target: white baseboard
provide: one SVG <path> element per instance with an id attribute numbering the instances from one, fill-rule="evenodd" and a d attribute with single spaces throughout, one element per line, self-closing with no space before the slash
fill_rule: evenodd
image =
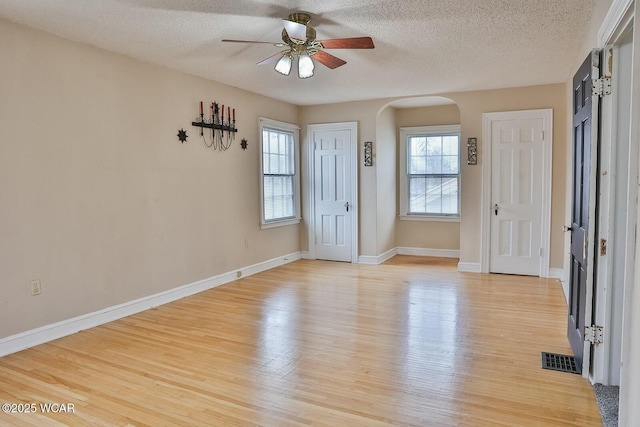
<path id="1" fill-rule="evenodd" d="M 405 255 L 431 257 L 450 258 L 459 258 L 459 250 L 432 249 L 426 248 L 402 247 L 397 247 L 377 256 L 360 256 L 358 262 L 361 264 L 378 265 L 383 263 L 397 255 Z"/>
<path id="2" fill-rule="evenodd" d="M 206 279 L 121 304 L 38 328 L 0 339 L 0 357 L 13 353 L 97 326 L 135 314 L 231 282 L 238 279 L 238 271 L 245 277 L 264 271 L 301 259 L 301 252 L 283 256 L 245 267 L 241 268 Z"/>
<path id="3" fill-rule="evenodd" d="M 561 283 L 562 288 L 566 303 L 569 305 L 569 282 L 568 271 L 563 269 L 551 269 L 550 274 L 554 274 L 554 278 L 556 273 L 555 274 L 553 270 L 558 270 L 560 273 L 558 279 Z"/>
<path id="4" fill-rule="evenodd" d="M 235 272 L 239 271 L 242 273 L 242 277 L 246 277 L 265 271 L 272 269 L 279 266 L 283 265 L 302 259 L 300 252 L 290 254 L 286 255 L 262 262 L 246 267 L 237 270 L 233 273 L 234 277 L 234 281 L 237 277 Z"/>
<path id="5" fill-rule="evenodd" d="M 481 267 L 480 263 L 473 263 L 460 262 L 458 265 L 458 272 L 464 272 L 481 273 Z M 563 269 L 551 268 L 549 271 L 549 278 L 557 279 L 562 281 L 563 277 Z"/>
<path id="6" fill-rule="evenodd" d="M 301 257 L 301 259 L 312 259 L 310 255 L 309 251 L 302 251 L 301 253 L 300 251 Z"/>
<path id="7" fill-rule="evenodd" d="M 379 264 L 376 256 L 359 256 L 358 261 L 359 264 L 375 265 Z"/>
<path id="8" fill-rule="evenodd" d="M 481 271 L 481 265 L 482 264 L 478 263 L 459 262 L 458 265 L 458 271 L 461 272 L 480 273 Z"/>
<path id="9" fill-rule="evenodd" d="M 564 270 L 562 269 L 554 268 L 550 268 L 549 271 L 549 278 L 551 278 L 561 280 L 563 279 Z"/>
<path id="10" fill-rule="evenodd" d="M 563 294 L 564 294 L 567 305 L 569 305 L 569 282 L 566 280 L 561 282 L 563 290 Z"/>
<path id="11" fill-rule="evenodd" d="M 563 294 L 564 294 L 567 305 L 569 304 L 568 291 L 569 291 L 568 286 L 568 282 L 569 281 L 565 280 L 564 269 L 550 268 L 549 271 L 549 278 L 556 279 L 561 283 L 563 290 Z"/>
<path id="12" fill-rule="evenodd" d="M 363 264 L 374 265 L 378 265 L 383 263 L 397 255 L 397 248 L 393 248 L 377 256 L 359 256 L 358 263 Z"/>
<path id="13" fill-rule="evenodd" d="M 399 255 L 405 255 L 422 256 L 429 257 L 452 258 L 459 258 L 459 250 L 433 249 L 425 248 L 403 247 L 398 247 L 397 251 Z"/>

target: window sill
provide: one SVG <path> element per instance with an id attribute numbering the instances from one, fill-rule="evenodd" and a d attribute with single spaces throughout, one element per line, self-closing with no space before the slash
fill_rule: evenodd
<path id="1" fill-rule="evenodd" d="M 403 221 L 409 221 L 430 222 L 460 222 L 460 216 L 441 216 L 419 215 L 400 215 L 399 219 Z"/>
<path id="2" fill-rule="evenodd" d="M 286 226 L 299 224 L 301 222 L 301 218 L 288 218 L 290 219 L 286 219 L 275 221 L 260 224 L 260 228 L 264 230 L 264 229 L 268 229 Z"/>

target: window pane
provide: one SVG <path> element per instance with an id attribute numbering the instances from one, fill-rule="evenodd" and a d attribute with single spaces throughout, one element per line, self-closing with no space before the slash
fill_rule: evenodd
<path id="1" fill-rule="evenodd" d="M 427 155 L 426 144 L 426 137 L 409 137 L 409 174 L 423 174 L 427 172 L 426 153 Z"/>
<path id="2" fill-rule="evenodd" d="M 429 136 L 427 139 L 427 152 L 429 156 L 437 156 L 442 155 L 442 136 Z"/>
<path id="3" fill-rule="evenodd" d="M 264 176 L 264 202 L 265 220 L 271 220 L 290 217 L 294 217 L 294 188 L 292 176 Z"/>
<path id="4" fill-rule="evenodd" d="M 449 135 L 443 137 L 443 148 L 442 155 L 453 155 L 458 156 L 459 138 L 457 135 Z"/>
<path id="5" fill-rule="evenodd" d="M 411 157 L 410 159 L 409 174 L 423 174 L 427 173 L 427 157 Z"/>
<path id="6" fill-rule="evenodd" d="M 445 174 L 457 174 L 459 169 L 458 162 L 458 157 L 456 156 L 442 156 L 442 173 Z"/>
<path id="7" fill-rule="evenodd" d="M 426 158 L 427 164 L 426 173 L 429 174 L 438 174 L 442 173 L 442 157 L 440 156 L 429 156 Z"/>
<path id="8" fill-rule="evenodd" d="M 294 139 L 292 133 L 263 128 L 263 170 L 265 174 L 288 174 L 292 175 L 295 173 L 294 166 Z"/>
<path id="9" fill-rule="evenodd" d="M 442 172 L 441 156 L 442 152 L 442 136 L 429 136 L 427 139 L 427 168 L 426 173 L 431 174 L 438 174 Z"/>
<path id="10" fill-rule="evenodd" d="M 426 137 L 418 137 L 414 136 L 409 138 L 410 149 L 409 152 L 411 156 L 422 156 L 426 155 Z"/>
<path id="11" fill-rule="evenodd" d="M 458 190 L 459 186 L 458 182 L 458 178 L 444 178 L 443 180 L 441 197 L 442 199 L 441 205 L 442 209 L 441 214 L 455 214 L 459 213 L 458 200 Z"/>
<path id="12" fill-rule="evenodd" d="M 426 178 L 422 177 L 413 177 L 409 179 L 409 213 L 426 213 Z"/>
<path id="13" fill-rule="evenodd" d="M 434 214 L 458 214 L 458 178 L 436 177 L 409 177 L 409 213 Z"/>
<path id="14" fill-rule="evenodd" d="M 426 211 L 428 213 L 442 213 L 442 199 L 441 195 L 442 187 L 442 178 L 428 178 L 427 181 L 426 206 L 427 204 Z"/>

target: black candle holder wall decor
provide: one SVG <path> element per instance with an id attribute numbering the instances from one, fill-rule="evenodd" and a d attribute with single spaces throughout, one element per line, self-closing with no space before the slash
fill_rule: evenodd
<path id="1" fill-rule="evenodd" d="M 191 125 L 202 128 L 200 134 L 206 146 L 215 150 L 225 151 L 230 148 L 231 144 L 235 138 L 237 132 L 236 123 L 235 108 L 231 109 L 231 107 L 227 106 L 227 116 L 225 119 L 225 108 L 224 104 L 221 106 L 215 102 L 211 103 L 209 118 L 205 118 L 203 107 L 203 102 L 200 102 L 200 114 Z M 211 129 L 210 141 L 207 141 L 204 128 Z"/>

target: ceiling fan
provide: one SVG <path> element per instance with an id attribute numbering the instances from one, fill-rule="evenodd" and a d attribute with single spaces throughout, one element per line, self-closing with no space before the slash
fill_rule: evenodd
<path id="1" fill-rule="evenodd" d="M 261 41 L 255 41 L 223 39 L 222 42 L 270 44 L 279 47 L 287 48 L 257 63 L 257 65 L 275 64 L 275 70 L 284 75 L 289 75 L 295 58 L 298 57 L 298 76 L 303 79 L 313 76 L 315 66 L 313 60 L 314 59 L 332 70 L 343 65 L 347 62 L 324 51 L 324 49 L 373 49 L 374 45 L 371 37 L 362 37 L 331 39 L 320 41 L 316 40 L 316 32 L 314 28 L 308 25 L 312 18 L 308 13 L 300 12 L 290 13 L 288 19 L 282 19 L 284 27 L 282 34 L 282 42 L 276 43 Z"/>

